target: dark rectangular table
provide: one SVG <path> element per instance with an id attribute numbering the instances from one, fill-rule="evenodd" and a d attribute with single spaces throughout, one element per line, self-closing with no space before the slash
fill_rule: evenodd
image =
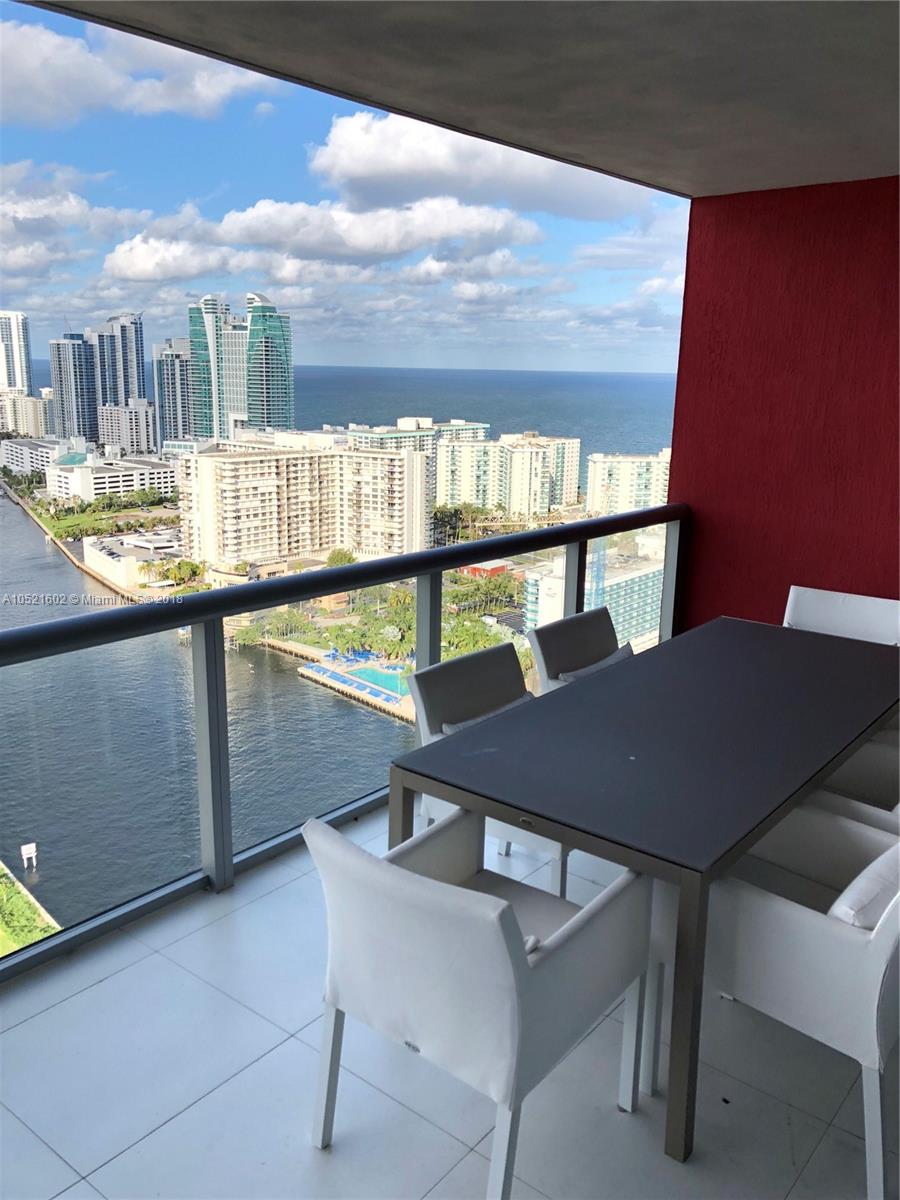
<path id="1" fill-rule="evenodd" d="M 679 885 L 666 1137 L 666 1153 L 683 1162 L 692 1151 L 708 888 L 711 883 L 896 712 L 898 697 L 898 648 L 721 617 L 608 669 L 401 757 L 391 767 L 390 846 L 412 836 L 414 795 L 423 792 Z"/>

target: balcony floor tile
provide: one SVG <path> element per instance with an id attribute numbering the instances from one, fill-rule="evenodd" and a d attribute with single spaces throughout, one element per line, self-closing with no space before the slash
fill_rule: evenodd
<path id="1" fill-rule="evenodd" d="M 285 1036 L 279 1029 L 156 953 L 0 1035 L 3 1103 L 84 1176 L 279 1042 Z"/>
<path id="2" fill-rule="evenodd" d="M 29 971 L 5 984 L 0 992 L 0 1033 L 128 966 L 151 952 L 147 946 L 126 934 L 117 932 L 85 945 L 72 953 Z"/>
<path id="3" fill-rule="evenodd" d="M 163 954 L 282 1028 L 287 1034 L 296 1032 L 321 1014 L 327 943 L 324 903 L 318 876 L 310 873 L 241 907 L 164 949 Z"/>
<path id="4" fill-rule="evenodd" d="M 267 861 L 238 875 L 233 886 L 219 893 L 203 891 L 189 896 L 126 926 L 127 932 L 151 948 L 159 950 L 197 930 L 214 922 L 256 899 L 312 871 L 313 865 L 308 852 L 304 849 L 298 852 L 291 851 L 283 856 Z"/>
<path id="5" fill-rule="evenodd" d="M 469 1154 L 427 1193 L 426 1200 L 484 1200 L 488 1179 L 489 1163 L 483 1156 L 474 1151 Z M 545 1200 L 544 1195 L 514 1176 L 512 1187 L 512 1200 Z"/>
<path id="6" fill-rule="evenodd" d="M 310 1125 L 319 1054 L 292 1038 L 92 1175 L 91 1180 L 109 1200 L 158 1197 L 200 1200 L 240 1197 L 249 1200 L 325 1200 L 357 1197 L 361 1200 L 418 1200 L 466 1154 L 465 1146 L 351 1074 L 342 1072 L 338 1093 L 334 1143 L 328 1151 L 317 1151 L 311 1144 Z"/>
<path id="7" fill-rule="evenodd" d="M 0 1199 L 5 1200 L 49 1200 L 78 1179 L 78 1174 L 12 1113 L 0 1104 Z"/>
<path id="8" fill-rule="evenodd" d="M 523 1106 L 516 1172 L 523 1180 L 549 1196 L 562 1200 L 589 1196 L 597 1200 L 674 1200 L 679 1196 L 695 1200 L 762 1200 L 786 1196 L 827 1128 L 825 1123 L 701 1064 L 698 1094 L 695 1151 L 687 1164 L 678 1164 L 664 1155 L 665 1098 L 642 1096 L 639 1111 L 628 1115 L 617 1110 L 616 1097 L 622 1027 L 617 1021 L 605 1021 L 527 1098 Z M 490 1137 L 477 1149 L 490 1156 Z"/>
<path id="9" fill-rule="evenodd" d="M 861 1200 L 866 1196 L 865 1146 L 863 1140 L 832 1125 L 827 1132 L 789 1195 L 789 1200 Z M 898 1156 L 889 1152 L 887 1157 L 888 1177 L 887 1200 L 896 1200 L 898 1193 Z"/>
<path id="10" fill-rule="evenodd" d="M 494 1126 L 495 1105 L 487 1098 L 411 1051 L 355 1021 L 348 1019 L 345 1030 L 342 1063 L 347 1069 L 470 1146 L 475 1147 Z M 322 1023 L 319 1019 L 297 1035 L 307 1044 L 318 1050 Z"/>

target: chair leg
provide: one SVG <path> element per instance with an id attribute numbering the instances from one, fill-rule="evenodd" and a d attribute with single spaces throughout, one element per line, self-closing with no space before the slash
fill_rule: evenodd
<path id="1" fill-rule="evenodd" d="M 332 1138 L 345 1016 L 344 1011 L 326 1005 L 324 1016 L 317 1093 L 313 1125 L 313 1144 L 320 1149 L 325 1149 L 331 1144 Z"/>
<path id="2" fill-rule="evenodd" d="M 886 1162 L 884 1150 L 884 1129 L 883 1076 L 879 1070 L 862 1066 L 862 1076 L 867 1186 L 867 1200 L 884 1200 L 886 1185 Z"/>
<path id="3" fill-rule="evenodd" d="M 520 1117 L 520 1106 L 510 1107 L 498 1105 L 496 1123 L 493 1136 L 493 1146 L 489 1172 L 486 1200 L 509 1200 L 512 1182 Z"/>
<path id="4" fill-rule="evenodd" d="M 621 1056 L 618 1107 L 622 1112 L 633 1112 L 638 1104 L 638 1085 L 641 1055 L 642 1030 L 644 1015 L 645 991 L 646 976 L 642 974 L 638 979 L 634 980 L 625 993 L 623 1039 Z"/>
<path id="5" fill-rule="evenodd" d="M 511 854 L 511 841 L 506 841 L 501 848 L 500 853 L 502 856 L 509 857 Z"/>
<path id="6" fill-rule="evenodd" d="M 651 964 L 648 970 L 640 1065 L 640 1091 L 647 1095 L 653 1096 L 659 1091 L 659 1066 L 665 966 L 660 962 Z"/>
<path id="7" fill-rule="evenodd" d="M 554 892 L 564 899 L 566 898 L 567 886 L 567 878 L 568 852 L 562 848 L 559 859 L 555 858 L 551 860 L 551 886 Z"/>

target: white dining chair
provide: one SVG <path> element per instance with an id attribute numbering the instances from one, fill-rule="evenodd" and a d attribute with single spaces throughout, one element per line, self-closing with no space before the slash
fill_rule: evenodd
<path id="1" fill-rule="evenodd" d="M 885 1182 L 883 1069 L 897 1039 L 900 924 L 900 852 L 897 835 L 819 809 L 800 806 L 787 816 L 724 878 L 710 887 L 705 984 L 855 1059 L 861 1066 L 864 1101 L 868 1199 L 883 1200 Z M 641 1089 L 652 1093 L 657 1085 L 663 962 L 672 962 L 677 923 L 677 889 L 658 880 L 654 886 L 650 968 Z"/>
<path id="2" fill-rule="evenodd" d="M 900 645 L 900 602 L 883 598 L 810 588 L 793 585 L 790 589 L 784 617 L 785 627 L 890 645 Z M 858 802 L 867 803 L 883 810 L 892 810 L 897 804 L 900 787 L 900 733 L 896 716 L 889 727 L 878 732 L 831 775 L 824 784 L 828 791 L 841 793 Z M 854 815 L 854 806 L 846 806 L 847 815 Z"/>
<path id="3" fill-rule="evenodd" d="M 426 745 L 483 720 L 533 699 L 527 689 L 518 656 L 512 644 L 507 643 L 451 659 L 413 673 L 407 681 L 413 701 L 422 745 Z M 489 819 L 486 824 L 487 834 L 498 839 L 503 852 L 508 854 L 512 843 L 548 857 L 551 863 L 552 885 L 561 897 L 566 895 L 568 849 L 541 836 Z M 420 813 L 428 822 L 440 819 L 456 811 L 456 806 L 433 796 L 422 795 Z"/>
<path id="4" fill-rule="evenodd" d="M 542 694 L 602 670 L 632 655 L 633 651 L 630 641 L 620 647 L 612 620 L 606 606 L 573 615 L 535 628 L 527 634 L 534 656 Z"/>
<path id="5" fill-rule="evenodd" d="M 593 1027 L 622 994 L 626 995 L 618 1105 L 629 1113 L 636 1107 L 645 964 L 647 959 L 651 893 L 648 878 L 626 873 L 584 908 L 482 868 L 484 819 L 459 809 L 378 859 L 317 819 L 309 821 L 302 830 L 324 888 L 328 928 L 328 958 L 325 983 L 325 1015 L 313 1139 L 321 1149 L 332 1142 L 345 1013 L 436 1064 L 494 1101 L 497 1111 L 487 1192 L 488 1200 L 507 1200 L 510 1194 L 522 1101 Z"/>

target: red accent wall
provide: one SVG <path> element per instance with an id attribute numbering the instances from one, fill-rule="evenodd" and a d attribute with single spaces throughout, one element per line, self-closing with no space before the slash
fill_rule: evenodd
<path id="1" fill-rule="evenodd" d="M 897 598 L 898 590 L 898 178 L 700 198 L 692 202 L 669 497 L 694 507 L 694 527 L 688 561 L 683 626 L 692 626 L 722 614 L 780 623 L 790 583 Z"/>

